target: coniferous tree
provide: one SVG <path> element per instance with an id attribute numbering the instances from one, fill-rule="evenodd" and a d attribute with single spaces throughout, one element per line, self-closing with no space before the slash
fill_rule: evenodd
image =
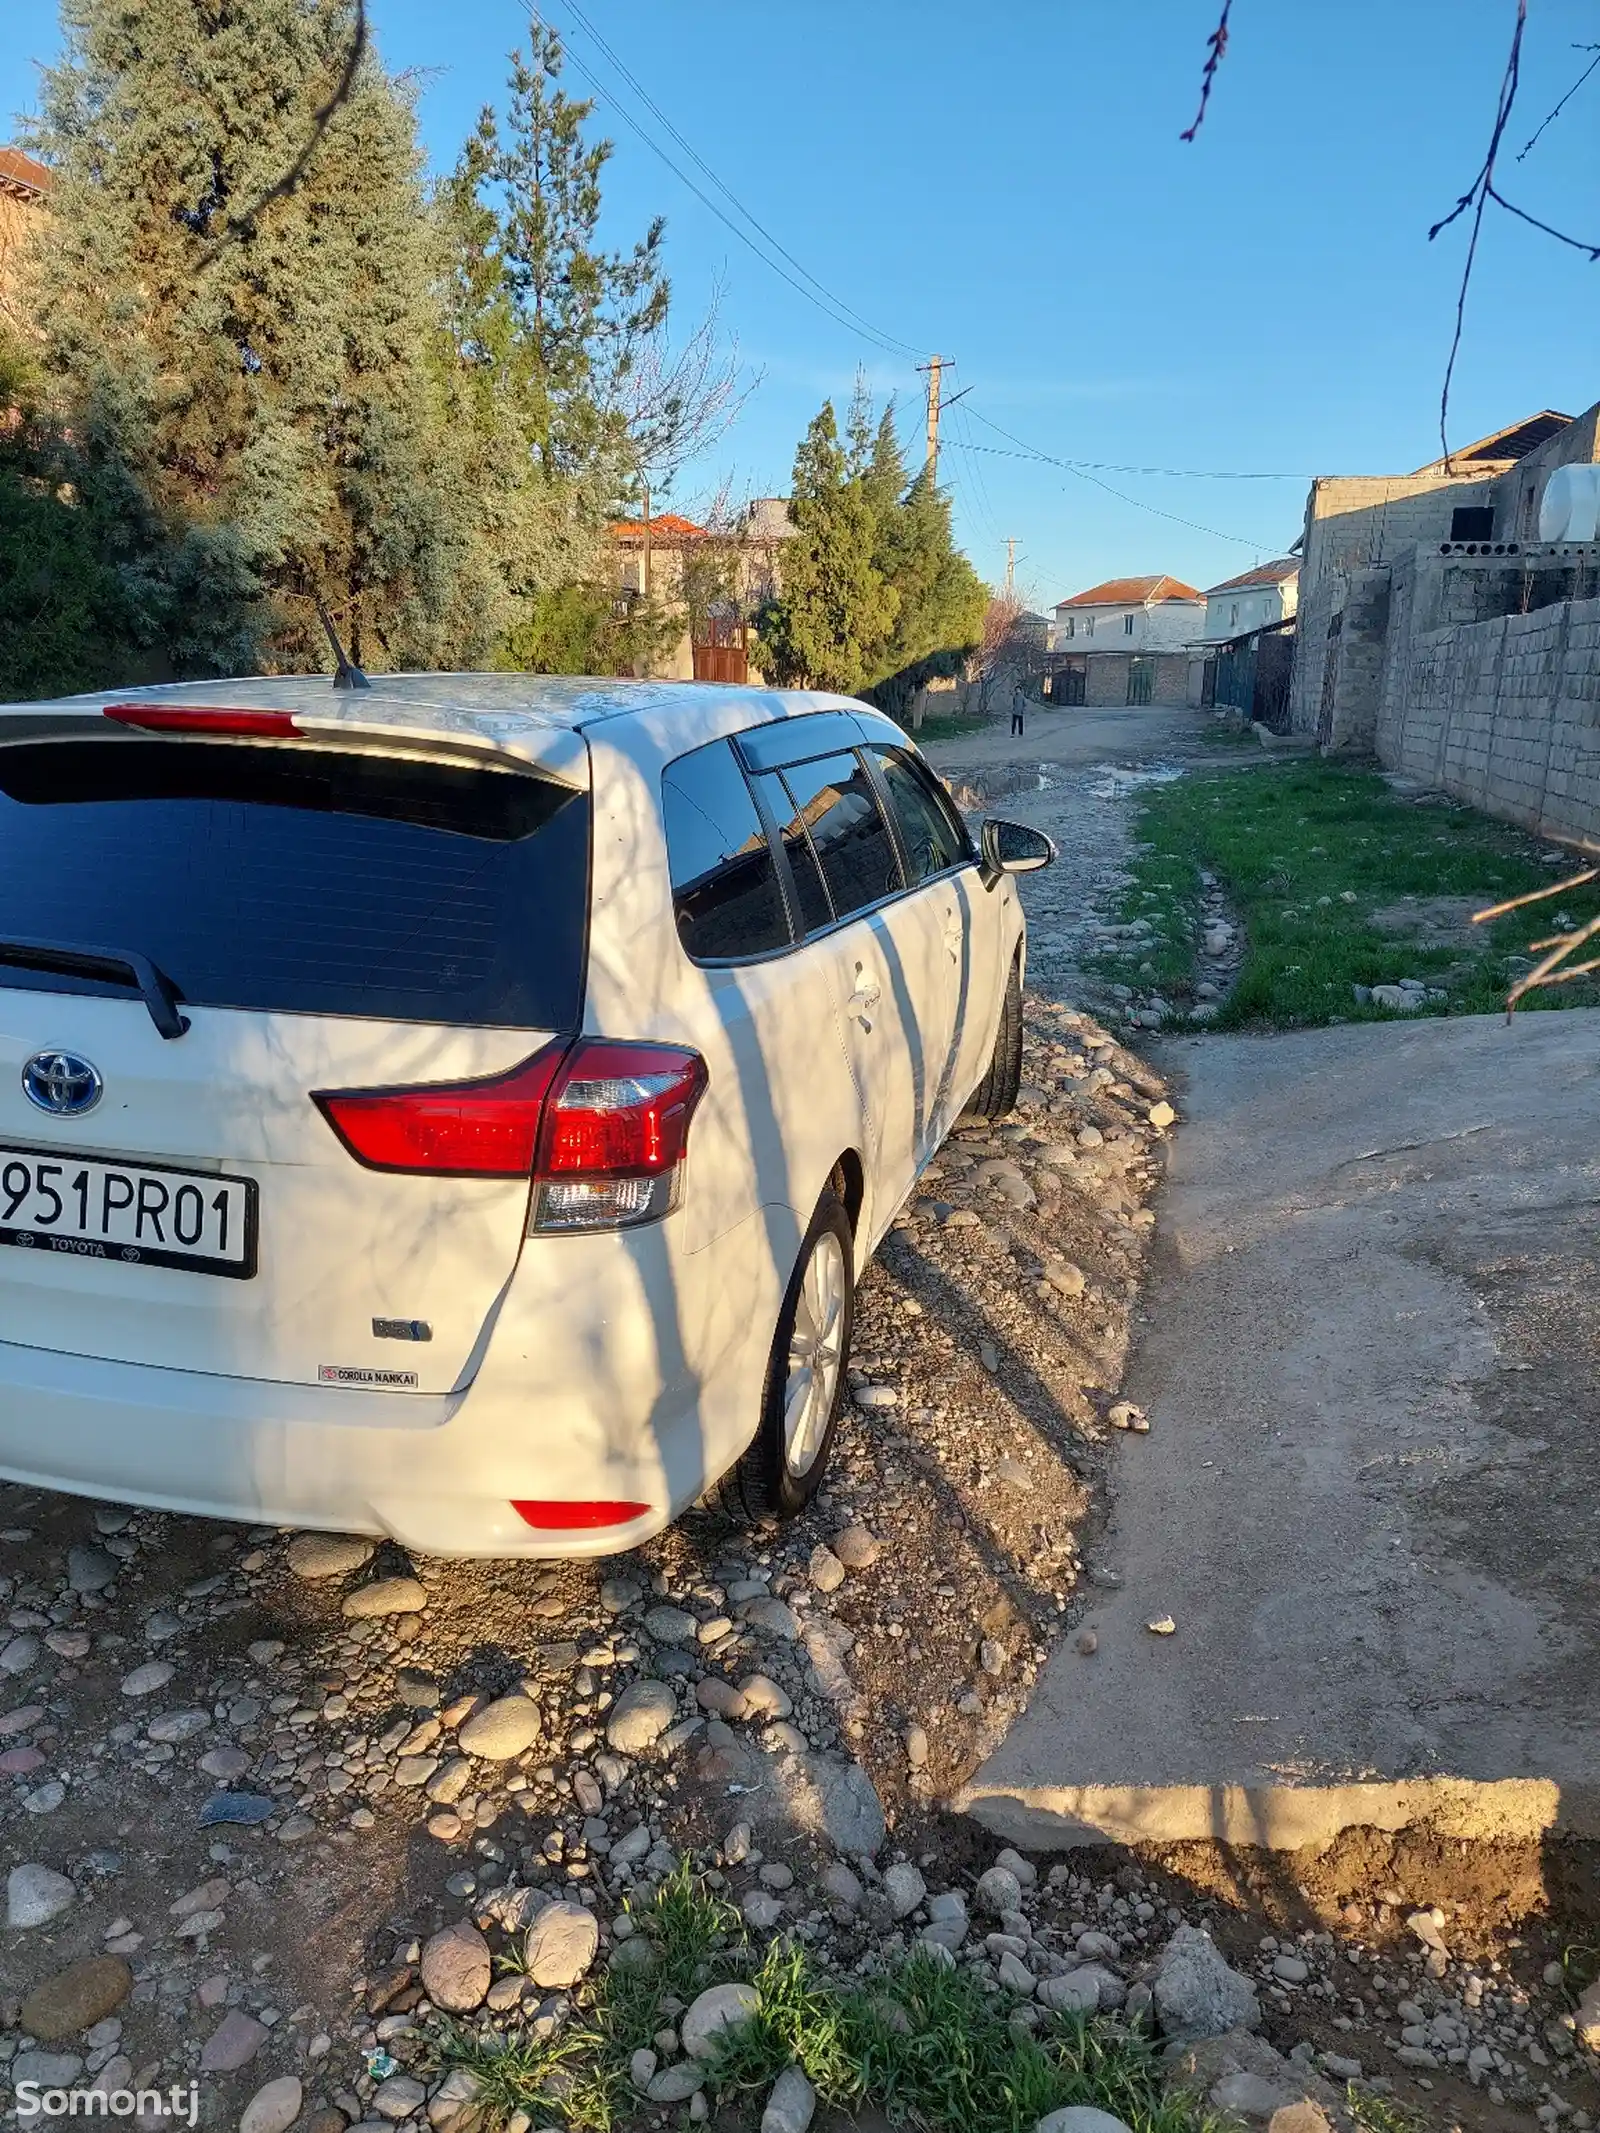
<path id="1" fill-rule="evenodd" d="M 781 686 L 806 686 L 854 693 L 867 681 L 872 652 L 893 627 L 899 599 L 874 562 L 876 526 L 859 459 L 859 440 L 854 457 L 841 445 L 834 408 L 828 401 L 810 426 L 794 463 L 790 511 L 794 532 L 783 548 L 781 588 L 759 619 L 760 663 L 765 674 Z"/>
<path id="2" fill-rule="evenodd" d="M 422 196 L 412 111 L 369 51 L 338 101 L 356 26 L 351 0 L 255 0 L 243 10 L 212 0 L 64 0 L 65 57 L 47 73 L 38 144 L 53 168 L 52 211 L 34 258 L 30 289 L 46 365 L 81 457 L 81 494 L 90 516 L 123 529 L 117 568 L 142 605 L 145 626 L 179 672 L 323 661 L 314 599 L 339 615 L 356 654 L 378 665 L 459 660 L 481 643 L 490 590 L 482 539 L 462 476 L 438 365 L 433 363 L 442 263 Z"/>

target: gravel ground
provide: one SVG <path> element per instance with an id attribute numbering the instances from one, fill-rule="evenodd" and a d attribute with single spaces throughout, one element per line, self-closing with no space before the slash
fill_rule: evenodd
<path id="1" fill-rule="evenodd" d="M 257 2133 L 340 2133 L 353 2123 L 447 2130 L 461 2101 L 420 2053 L 430 2003 L 531 2040 L 560 2032 L 575 1988 L 631 1939 L 628 1909 L 684 1860 L 715 1878 L 758 1940 L 786 1932 L 847 1972 L 913 1943 L 940 1947 L 1017 1997 L 1024 2021 L 1057 2004 L 1158 2013 L 1175 1929 L 1201 1922 L 1256 1988 L 1267 2043 L 1215 2054 L 1190 2077 L 1229 2096 L 1311 2097 L 1334 2118 L 1352 2068 L 1449 2123 L 1588 2127 L 1598 2103 L 1558 1975 L 1540 1867 L 1509 1855 L 1490 1871 L 1388 1838 L 1313 1862 L 1227 1858 L 1209 1849 L 1004 1862 L 939 1804 L 997 1740 L 1055 1639 L 1070 1634 L 1088 1666 L 1114 1458 L 1160 1456 L 1117 1390 L 1131 1340 L 1172 1111 L 1148 1066 L 1068 1003 L 1124 863 L 1127 802 L 1103 776 L 1072 774 L 1009 805 L 1059 836 L 1063 866 L 1026 883 L 1034 933 L 1022 1105 L 1004 1127 L 959 1132 L 930 1171 L 862 1284 L 847 1425 L 827 1492 L 789 1529 L 737 1536 L 697 1515 L 637 1554 L 593 1567 L 442 1563 L 329 1536 L 293 1536 L 0 1489 L 0 1856 L 10 1876 L 0 1946 L 0 2080 L 145 2088 L 199 2082 L 199 2122 Z M 672 2017 L 641 2095 L 639 2123 L 707 2112 Z M 545 1912 L 536 1962 L 489 1968 Z"/>

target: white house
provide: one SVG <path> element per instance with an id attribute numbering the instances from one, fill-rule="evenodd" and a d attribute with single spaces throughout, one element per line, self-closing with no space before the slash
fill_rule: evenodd
<path id="1" fill-rule="evenodd" d="M 1205 591 L 1204 639 L 1220 642 L 1294 617 L 1297 606 L 1299 563 L 1293 558 L 1281 558 L 1241 574 Z"/>
<path id="2" fill-rule="evenodd" d="M 1056 604 L 1049 642 L 1049 692 L 1053 700 L 1066 704 L 1102 705 L 1185 702 L 1188 673 L 1187 649 L 1200 638 L 1205 620 L 1205 599 L 1199 591 L 1168 574 L 1108 580 Z"/>

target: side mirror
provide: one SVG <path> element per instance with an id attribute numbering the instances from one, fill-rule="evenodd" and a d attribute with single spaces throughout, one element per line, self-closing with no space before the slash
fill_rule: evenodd
<path id="1" fill-rule="evenodd" d="M 1049 835 L 1031 826 L 996 818 L 985 818 L 980 827 L 980 846 L 983 876 L 988 886 L 992 887 L 1005 875 L 1032 872 L 1050 864 L 1057 856 L 1057 848 Z"/>

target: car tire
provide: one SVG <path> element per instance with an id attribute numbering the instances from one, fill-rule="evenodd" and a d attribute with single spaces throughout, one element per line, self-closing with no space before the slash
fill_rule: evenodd
<path id="1" fill-rule="evenodd" d="M 1021 1083 L 1023 1036 L 1022 991 L 1019 966 L 1014 960 L 1008 979 L 993 1053 L 986 1073 L 966 1105 L 965 1116 L 984 1121 L 998 1121 L 1010 1115 L 1015 1106 Z"/>
<path id="2" fill-rule="evenodd" d="M 743 1526 L 795 1517 L 816 1493 L 826 1469 L 847 1387 L 846 1370 L 853 1327 L 855 1242 L 847 1212 L 834 1190 L 824 1191 L 811 1220 L 780 1311 L 765 1378 L 760 1425 L 750 1446 L 713 1492 L 713 1503 L 732 1523 Z"/>

